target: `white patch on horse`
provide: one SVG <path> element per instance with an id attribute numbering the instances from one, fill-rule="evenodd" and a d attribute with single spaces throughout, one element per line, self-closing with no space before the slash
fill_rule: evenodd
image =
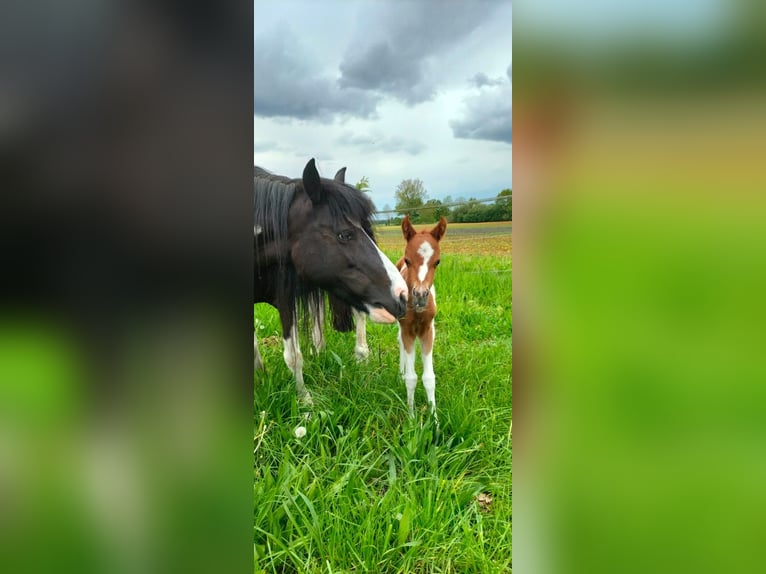
<path id="1" fill-rule="evenodd" d="M 418 249 L 418 253 L 423 257 L 423 262 L 420 267 L 418 273 L 418 278 L 421 283 L 424 282 L 428 272 L 428 264 L 434 252 L 433 248 L 431 246 L 427 241 L 423 241 L 423 242 Z"/>
<path id="2" fill-rule="evenodd" d="M 259 225 L 254 225 L 254 235 L 258 235 L 262 233 L 263 231 L 263 227 Z"/>
<path id="3" fill-rule="evenodd" d="M 394 299 L 398 299 L 401 294 L 404 294 L 407 298 L 407 286 L 399 271 L 396 267 L 378 247 L 365 232 L 365 235 L 375 248 L 391 282 L 391 286 L 390 289 Z"/>

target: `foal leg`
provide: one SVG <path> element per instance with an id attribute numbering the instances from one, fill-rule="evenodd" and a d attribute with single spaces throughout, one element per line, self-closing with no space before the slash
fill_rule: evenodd
<path id="1" fill-rule="evenodd" d="M 259 351 L 257 339 L 257 335 L 254 332 L 254 366 L 255 370 L 263 370 L 263 365 L 261 357 Z"/>
<path id="2" fill-rule="evenodd" d="M 354 351 L 357 361 L 365 361 L 369 356 L 369 349 L 366 338 L 366 319 L 365 314 L 361 313 L 354 309 L 353 314 L 356 326 L 356 342 Z"/>
<path id="3" fill-rule="evenodd" d="M 433 368 L 433 360 L 432 355 L 435 336 L 435 329 L 433 321 L 428 329 L 419 339 L 420 346 L 423 365 L 423 374 L 422 378 L 428 401 L 431 407 L 434 416 L 436 416 L 435 385 L 435 376 Z"/>
<path id="4" fill-rule="evenodd" d="M 283 356 L 286 364 L 296 378 L 296 388 L 298 400 L 308 405 L 312 404 L 312 399 L 310 394 L 305 387 L 302 370 L 303 363 L 303 359 L 298 338 L 298 331 L 296 325 L 293 324 L 284 340 L 284 349 Z"/>
<path id="5" fill-rule="evenodd" d="M 415 352 L 414 339 L 407 335 L 403 334 L 400 326 L 399 331 L 400 357 L 400 372 L 404 379 L 407 391 L 407 398 L 409 413 L 410 417 L 414 417 L 414 395 L 417 382 L 417 375 L 415 371 Z"/>

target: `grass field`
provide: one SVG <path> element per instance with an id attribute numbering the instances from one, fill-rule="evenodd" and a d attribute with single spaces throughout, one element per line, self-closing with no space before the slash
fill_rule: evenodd
<path id="1" fill-rule="evenodd" d="M 510 572 L 512 563 L 511 354 L 512 350 L 511 223 L 449 225 L 442 246 L 442 262 L 436 275 L 438 313 L 434 361 L 439 427 L 428 414 L 422 383 L 418 382 L 415 420 L 407 417 L 406 390 L 398 372 L 397 327 L 368 324 L 369 361 L 358 365 L 353 356 L 353 333 L 327 332 L 327 349 L 317 357 L 311 356 L 309 341 L 303 340 L 305 380 L 315 402 L 308 422 L 296 402 L 294 381 L 283 360 L 277 311 L 266 305 L 255 306 L 255 326 L 267 371 L 255 374 L 254 491 L 254 538 L 255 572 L 405 572 Z M 405 245 L 398 228 L 378 228 L 380 246 L 395 263 Z M 305 437 L 296 439 L 295 428 L 303 424 L 307 430 Z M 418 356 L 416 369 L 420 377 L 423 369 Z"/>

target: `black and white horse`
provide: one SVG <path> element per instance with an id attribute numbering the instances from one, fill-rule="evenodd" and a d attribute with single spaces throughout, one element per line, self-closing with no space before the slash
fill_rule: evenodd
<path id="1" fill-rule="evenodd" d="M 283 331 L 285 362 L 296 378 L 297 397 L 306 402 L 312 401 L 304 384 L 302 371 L 303 359 L 298 339 L 299 321 L 311 321 L 312 310 L 324 309 L 324 293 L 375 322 L 393 323 L 406 312 L 407 286 L 395 266 L 374 243 L 371 220 L 374 207 L 368 197 L 353 187 L 343 183 L 343 169 L 332 179 L 320 178 L 313 158 L 307 164 L 300 179 L 292 179 L 272 174 L 258 167 L 254 167 L 254 303 L 267 302 L 278 309 Z M 262 367 L 256 337 L 254 347 L 256 368 Z"/>

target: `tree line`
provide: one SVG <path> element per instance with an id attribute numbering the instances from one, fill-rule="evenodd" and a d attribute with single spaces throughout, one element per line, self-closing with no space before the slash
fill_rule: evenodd
<path id="1" fill-rule="evenodd" d="M 489 200 L 479 200 L 475 198 L 466 199 L 461 197 L 454 199 L 449 195 L 442 200 L 436 199 L 428 199 L 428 193 L 421 179 L 405 179 L 397 187 L 395 195 L 396 199 L 396 205 L 394 210 L 390 210 L 390 206 L 384 206 L 384 212 L 393 211 L 387 218 L 387 224 L 398 225 L 404 216 L 408 214 L 414 223 L 429 223 L 437 221 L 443 215 L 449 222 L 479 222 L 512 221 L 512 189 L 504 189 L 499 192 L 496 197 Z M 363 191 L 370 191 L 368 179 L 364 177 L 355 187 Z"/>

